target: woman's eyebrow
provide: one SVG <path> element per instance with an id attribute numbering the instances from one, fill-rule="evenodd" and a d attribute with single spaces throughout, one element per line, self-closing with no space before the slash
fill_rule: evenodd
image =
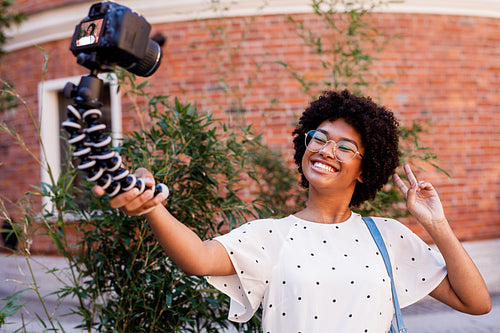
<path id="1" fill-rule="evenodd" d="M 340 137 L 338 141 L 347 141 L 352 143 L 357 147 L 355 148 L 359 149 L 357 142 L 352 139 L 344 137 Z M 328 140 L 330 140 L 329 132 L 323 129 L 318 129 L 316 130 L 326 135 Z"/>

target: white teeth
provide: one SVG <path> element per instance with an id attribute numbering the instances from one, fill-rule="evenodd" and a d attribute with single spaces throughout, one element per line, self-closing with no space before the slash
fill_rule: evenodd
<path id="1" fill-rule="evenodd" d="M 316 167 L 331 173 L 335 172 L 335 170 L 331 167 L 320 162 L 315 162 L 314 165 Z"/>

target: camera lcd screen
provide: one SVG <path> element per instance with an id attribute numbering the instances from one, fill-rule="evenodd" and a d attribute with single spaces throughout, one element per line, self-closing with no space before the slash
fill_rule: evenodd
<path id="1" fill-rule="evenodd" d="M 80 24 L 78 37 L 75 42 L 76 46 L 79 47 L 86 46 L 98 43 L 102 28 L 103 22 L 103 18 L 95 20 L 84 22 Z"/>

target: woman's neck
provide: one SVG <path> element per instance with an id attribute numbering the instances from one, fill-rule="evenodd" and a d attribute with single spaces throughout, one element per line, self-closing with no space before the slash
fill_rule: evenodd
<path id="1" fill-rule="evenodd" d="M 331 224 L 340 223 L 346 221 L 351 216 L 351 212 L 348 200 L 341 198 L 332 198 L 330 197 L 319 200 L 314 199 L 314 196 L 310 195 L 305 209 L 296 213 L 295 216 L 308 221 L 320 223 Z"/>

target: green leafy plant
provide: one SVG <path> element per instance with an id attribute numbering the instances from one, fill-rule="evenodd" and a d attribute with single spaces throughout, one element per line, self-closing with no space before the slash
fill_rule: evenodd
<path id="1" fill-rule="evenodd" d="M 51 183 L 35 187 L 18 204 L 25 216 L 18 222 L 10 221 L 20 242 L 19 252 L 24 255 L 29 267 L 31 238 L 36 234 L 49 236 L 59 252 L 68 261 L 67 278 L 56 294 L 61 302 L 68 297 L 76 297 L 78 306 L 68 312 L 82 316 L 81 328 L 85 331 L 130 332 L 217 332 L 233 323 L 227 321 L 228 298 L 215 291 L 201 277 L 185 276 L 165 255 L 154 238 L 148 225 L 143 218 L 128 217 L 117 211 L 109 208 L 108 199 L 95 197 L 89 190 L 90 186 L 85 190 L 90 210 L 85 212 L 75 202 L 75 197 L 81 189 L 72 186 L 77 172 L 74 168 L 67 173 L 52 178 Z M 256 179 L 256 171 L 251 162 L 253 153 L 261 148 L 260 136 L 253 134 L 250 127 L 233 130 L 212 117 L 211 113 L 200 113 L 195 106 L 182 104 L 178 99 L 171 106 L 167 96 L 150 96 L 145 92 L 147 81 L 137 85 L 135 77 L 123 72 L 121 88 L 125 96 L 136 99 L 132 104 L 134 109 L 142 105 L 142 110 L 136 110 L 138 115 L 146 112 L 151 123 L 129 134 L 118 149 L 131 171 L 140 165 L 150 168 L 160 181 L 169 185 L 171 192 L 168 202 L 170 211 L 204 239 L 209 238 L 252 217 L 268 216 L 270 212 L 257 200 L 246 200 L 245 184 Z M 1 314 L 2 322 L 23 307 L 19 300 L 20 293 L 2 300 Z M 52 311 L 46 310 L 44 314 L 36 314 L 36 320 L 52 331 L 65 331 Z M 44 196 L 50 198 L 52 210 L 39 214 L 30 199 L 34 196 Z M 27 289 L 36 291 L 39 302 L 45 310 L 45 296 L 40 293 L 33 271 Z M 66 217 L 78 218 L 78 244 L 71 244 L 68 231 L 76 225 Z M 241 331 L 256 332 L 260 329 L 258 319 L 240 326 Z M 2 128 L 28 150 L 19 134 L 4 124 Z M 18 329 L 25 327 L 24 318 Z"/>
<path id="2" fill-rule="evenodd" d="M 200 277 L 186 276 L 166 257 L 143 218 L 129 217 L 116 210 L 110 210 L 106 198 L 97 198 L 89 194 L 91 216 L 80 223 L 81 241 L 79 245 L 78 264 L 85 282 L 77 292 L 93 302 L 80 312 L 85 316 L 84 325 L 88 331 L 92 328 L 108 332 L 217 332 L 228 325 L 227 316 L 228 299 L 216 292 Z M 145 91 L 146 84 L 136 84 L 134 76 L 123 72 L 121 88 L 127 97 L 144 97 L 145 103 L 132 103 L 145 106 L 139 113 L 147 112 L 150 123 L 147 127 L 129 134 L 118 149 L 131 170 L 143 165 L 155 174 L 158 181 L 169 185 L 171 192 L 168 202 L 168 210 L 181 221 L 192 229 L 203 239 L 211 238 L 229 226 L 237 226 L 251 216 L 256 217 L 267 213 L 259 201 L 245 201 L 242 195 L 246 181 L 256 177 L 254 168 L 248 161 L 253 150 L 261 146 L 260 137 L 252 134 L 249 127 L 236 132 L 216 120 L 208 113 L 200 113 L 195 106 L 182 104 L 178 99 L 170 106 L 167 96 L 149 96 Z"/>
<path id="3" fill-rule="evenodd" d="M 20 303 L 20 298 L 24 290 L 22 290 L 14 293 L 0 300 L 4 303 L 3 305 L 0 309 L 0 327 L 2 327 L 2 325 L 6 323 L 7 318 L 11 316 L 22 308 L 23 304 Z"/>

